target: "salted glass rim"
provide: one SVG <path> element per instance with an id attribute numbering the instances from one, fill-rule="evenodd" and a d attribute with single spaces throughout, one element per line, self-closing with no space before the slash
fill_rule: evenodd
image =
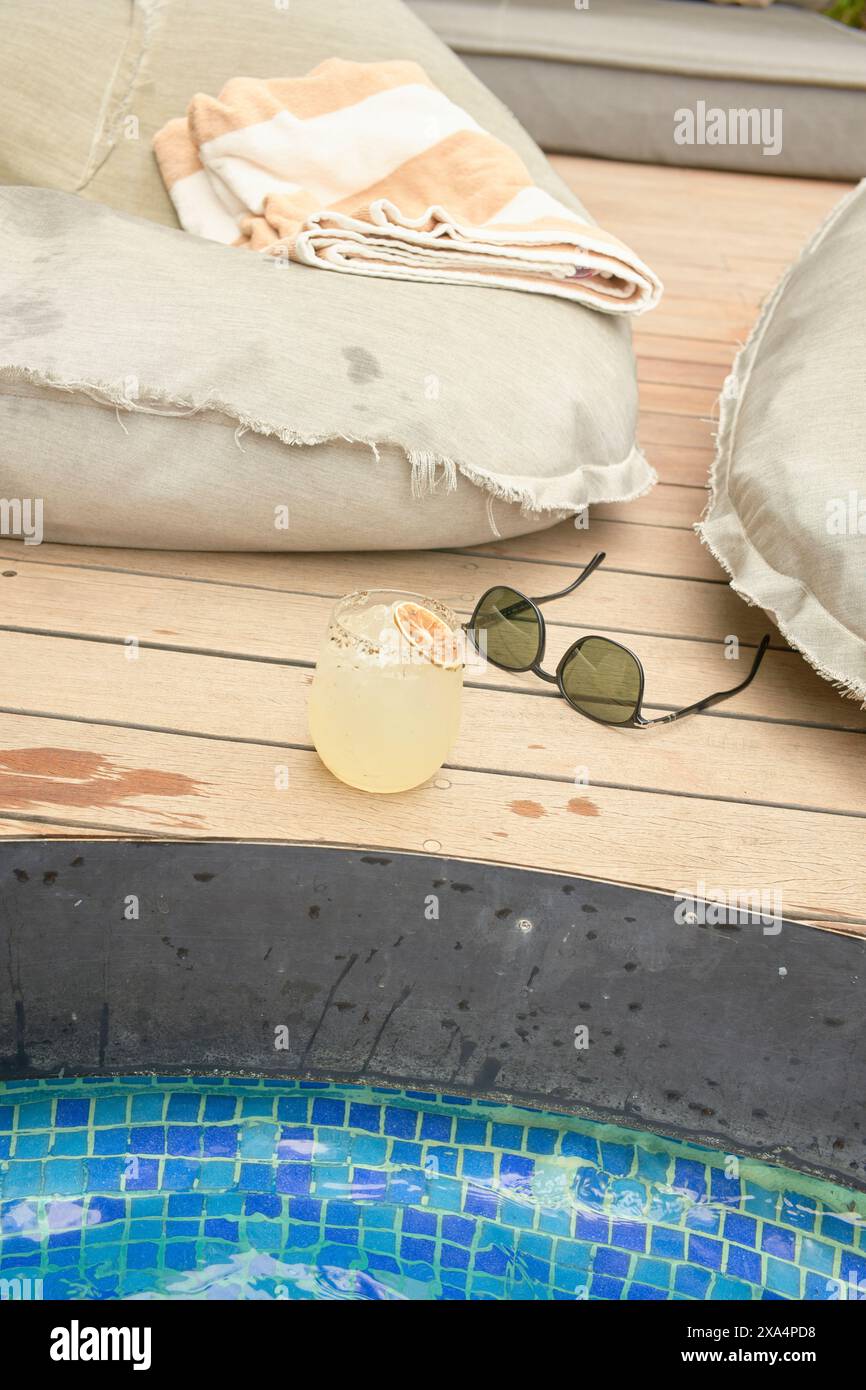
<path id="1" fill-rule="evenodd" d="M 337 600 L 332 610 L 328 630 L 328 639 L 336 641 L 339 645 L 352 647 L 368 655 L 379 655 L 384 648 L 345 626 L 341 620 L 344 613 L 364 606 L 381 595 L 389 595 L 389 604 L 398 601 L 414 601 L 442 618 L 456 635 L 460 632 L 461 625 L 458 615 L 439 600 L 416 592 L 389 588 L 374 589 L 353 591 Z"/>

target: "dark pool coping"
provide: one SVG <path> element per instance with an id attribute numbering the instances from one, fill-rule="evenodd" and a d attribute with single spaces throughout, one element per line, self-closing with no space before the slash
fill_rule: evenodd
<path id="1" fill-rule="evenodd" d="M 608 883 L 426 855 L 267 844 L 28 840 L 0 843 L 0 1078 L 139 1074 L 231 1074 L 375 1084 L 480 1097 L 580 1115 L 766 1159 L 866 1190 L 866 1033 L 863 1022 L 866 941 L 785 921 L 769 927 L 744 919 L 717 926 L 677 921 L 672 897 Z M 138 899 L 138 920 L 124 916 Z"/>

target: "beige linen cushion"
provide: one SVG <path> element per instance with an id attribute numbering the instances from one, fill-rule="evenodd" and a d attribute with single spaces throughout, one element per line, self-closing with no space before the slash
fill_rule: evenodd
<path id="1" fill-rule="evenodd" d="M 775 291 L 725 385 L 711 501 L 698 532 L 728 571 L 735 591 L 772 614 L 784 635 L 820 673 L 853 697 L 866 701 L 866 392 L 866 281 L 862 272 L 866 245 L 866 181 L 840 203 Z"/>
<path id="2" fill-rule="evenodd" d="M 199 90 L 214 92 L 234 75 L 300 75 L 330 55 L 360 60 L 410 56 L 461 106 L 520 153 L 539 185 L 587 216 L 514 119 L 399 0 L 291 0 L 289 7 L 229 0 L 170 0 L 130 5 L 116 0 L 131 22 L 88 139 L 79 138 L 65 168 L 43 164 L 44 182 L 67 192 L 8 187 L 0 194 L 0 374 L 0 498 L 43 498 L 46 539 L 132 546 L 277 549 L 388 548 L 465 544 L 546 526 L 594 501 L 625 500 L 651 487 L 655 476 L 635 444 L 637 393 L 628 325 L 563 301 L 511 291 L 346 277 L 301 266 L 282 268 L 242 251 L 205 242 L 179 230 L 152 155 L 151 136 Z M 66 0 L 63 26 L 47 24 L 43 0 L 16 15 L 20 61 L 61 74 L 64 29 L 100 56 L 104 4 Z M 0 165 L 7 180 L 37 177 L 16 152 L 31 117 L 29 109 L 0 134 Z M 72 74 L 66 72 L 65 102 L 76 100 Z"/>
<path id="3" fill-rule="evenodd" d="M 857 179 L 866 175 L 866 34 L 786 2 L 759 8 L 704 3 L 700 0 L 592 0 L 584 10 L 568 0 L 410 0 L 415 10 L 507 105 L 544 149 L 611 159 L 826 178 Z M 781 148 L 765 156 L 763 143 L 678 143 L 674 138 L 675 112 L 696 109 L 700 102 L 706 110 L 782 112 L 773 120 L 781 132 Z"/>

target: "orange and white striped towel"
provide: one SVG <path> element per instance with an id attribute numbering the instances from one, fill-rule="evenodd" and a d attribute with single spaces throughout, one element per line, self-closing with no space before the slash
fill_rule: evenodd
<path id="1" fill-rule="evenodd" d="M 627 246 L 601 228 L 589 224 L 535 184 L 521 159 L 436 88 L 419 65 L 410 61 L 356 63 L 334 58 L 324 62 L 303 78 L 266 80 L 239 78 L 228 81 L 218 98 L 200 94 L 193 97 L 185 117 L 170 121 L 153 139 L 157 161 L 183 228 L 203 237 L 332 270 L 393 278 L 506 287 L 555 295 L 610 313 L 641 313 L 657 304 L 662 288 L 658 278 Z"/>

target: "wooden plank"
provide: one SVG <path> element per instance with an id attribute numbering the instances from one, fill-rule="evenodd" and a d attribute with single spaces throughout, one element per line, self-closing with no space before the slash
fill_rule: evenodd
<path id="1" fill-rule="evenodd" d="M 3 627 L 138 639 L 163 645 L 272 656 L 294 652 L 282 637 L 292 607 L 285 600 L 288 593 L 337 596 L 357 589 L 398 588 L 434 596 L 467 615 L 491 579 L 487 564 L 470 555 L 430 552 L 259 555 L 183 554 L 167 562 L 208 583 L 193 583 L 159 574 L 165 552 L 149 552 L 142 561 L 153 569 L 146 575 L 18 560 L 15 578 L 0 578 Z M 664 634 L 720 641 L 733 634 L 743 643 L 757 643 L 768 629 L 769 619 L 726 587 L 653 575 L 633 576 L 602 567 L 582 589 L 556 602 L 555 621 L 559 624 Z M 557 565 L 543 566 L 503 560 L 498 582 L 550 594 L 571 581 L 574 572 Z"/>
<path id="2" fill-rule="evenodd" d="M 119 836 L 113 832 L 90 828 L 85 824 L 70 822 L 66 824 L 47 818 L 43 821 L 9 817 L 0 819 L 0 840 L 26 841 L 34 839 L 69 840 L 134 838 L 130 836 Z"/>
<path id="3" fill-rule="evenodd" d="M 853 701 L 843 699 L 795 653 L 770 651 L 765 658 L 759 678 L 725 711 L 708 717 L 756 718 L 866 731 L 866 713 Z M 661 710 L 693 703 L 711 691 L 730 685 L 735 679 L 717 647 L 704 643 L 643 636 L 634 643 L 647 670 L 647 708 Z M 293 664 L 309 668 L 314 664 L 327 624 L 331 600 L 299 597 L 292 600 L 293 619 L 284 630 Z M 30 669 L 10 666 L 4 676 L 2 707 L 30 712 L 72 712 L 57 694 L 47 707 L 39 705 L 30 682 Z M 79 661 L 92 662 L 93 656 L 74 657 L 71 653 L 72 640 L 0 632 L 0 651 L 13 651 L 7 644 L 21 640 L 54 643 L 54 679 L 72 680 Z M 486 666 L 471 671 L 466 679 L 476 685 L 539 694 L 539 682 L 530 674 L 512 675 Z M 106 646 L 106 660 L 111 681 L 130 697 L 142 667 L 129 662 L 126 649 L 117 638 Z M 549 660 L 553 665 L 575 636 L 573 630 L 548 625 Z M 256 659 L 252 670 L 261 682 L 261 700 L 269 700 L 271 687 L 265 673 L 271 663 L 278 672 L 288 669 L 283 658 Z M 221 688 L 222 657 L 208 671 L 217 693 Z M 151 662 L 165 647 L 145 647 L 137 660 Z M 103 644 L 83 643 L 89 652 Z M 155 716 L 142 722 L 160 725 Z M 122 718 L 123 706 L 118 714 L 102 716 Z M 89 713 L 105 706 L 101 701 Z M 169 718 L 167 727 L 178 727 Z"/>
<path id="4" fill-rule="evenodd" d="M 747 173 L 596 159 L 586 156 L 554 154 L 548 156 L 554 168 L 567 182 L 573 179 L 612 197 L 619 197 L 626 203 L 673 206 L 679 201 L 683 207 L 700 210 L 713 198 L 726 207 L 741 205 L 748 209 L 764 209 L 767 215 L 776 214 L 781 203 L 793 212 L 798 209 L 818 213 L 834 204 L 851 185 L 847 182 Z"/>
<path id="5" fill-rule="evenodd" d="M 701 421 L 714 413 L 719 397 L 719 389 L 705 389 L 698 386 L 668 381 L 664 384 L 656 382 L 645 382 L 641 384 L 640 396 L 642 419 L 654 419 L 667 420 L 671 418 L 690 417 Z M 695 442 L 689 439 L 682 440 L 677 438 L 670 442 Z M 699 442 L 705 442 L 702 435 Z"/>
<path id="6" fill-rule="evenodd" d="M 597 550 L 604 550 L 611 558 L 606 562 L 609 569 L 615 556 L 617 568 L 634 573 L 653 573 L 725 583 L 727 579 L 720 565 L 692 530 L 647 526 L 598 520 L 593 508 L 586 529 L 576 526 L 570 519 L 548 530 L 489 543 L 483 546 L 462 548 L 459 553 L 472 554 L 495 562 L 501 558 L 583 566 Z"/>
<path id="7" fill-rule="evenodd" d="M 728 371 L 728 363 L 715 365 L 691 360 L 681 361 L 670 359 L 637 356 L 637 378 L 642 387 L 641 396 L 642 401 L 648 399 L 645 393 L 647 384 L 668 387 L 671 392 L 680 385 L 692 388 L 705 388 L 715 402 L 722 388 Z"/>
<path id="8" fill-rule="evenodd" d="M 714 455 L 712 448 L 702 449 L 677 445 L 656 443 L 642 438 L 645 455 L 656 471 L 661 481 L 676 486 L 694 488 L 707 485 Z"/>
<path id="9" fill-rule="evenodd" d="M 665 286 L 665 294 L 668 299 L 682 296 L 727 302 L 737 302 L 756 311 L 771 292 L 787 269 L 789 262 L 782 259 L 775 261 L 737 263 L 736 268 L 722 263 L 721 256 L 717 264 L 694 266 L 676 262 L 674 258 L 666 254 L 654 257 L 653 268 Z"/>
<path id="10" fill-rule="evenodd" d="M 635 524 L 691 529 L 700 518 L 707 504 L 708 494 L 705 486 L 681 486 L 658 483 L 647 495 L 626 503 L 609 503 L 590 508 L 590 526 L 595 519 L 615 521 L 630 525 Z"/>
<path id="11" fill-rule="evenodd" d="M 690 450 L 696 458 L 700 454 L 700 458 L 710 464 L 714 455 L 713 431 L 716 423 L 710 419 L 685 413 L 664 413 L 642 409 L 639 417 L 638 436 L 643 445 L 667 446 Z"/>
<path id="12" fill-rule="evenodd" d="M 663 298 L 659 305 L 641 318 L 641 335 L 665 339 L 677 338 L 731 344 L 731 349 L 746 341 L 756 316 L 739 305 L 723 306 L 711 301 L 677 299 L 673 304 Z"/>
<path id="13" fill-rule="evenodd" d="M 127 636 L 160 647 L 215 651 L 275 661 L 314 662 L 327 622 L 333 599 L 211 583 L 190 584 L 138 575 L 116 576 L 111 572 L 63 569 L 31 564 L 32 574 L 48 573 L 36 590 L 30 582 L 18 609 L 19 623 L 10 623 L 11 604 L 4 605 L 5 626 L 100 636 L 121 644 Z M 736 711 L 765 718 L 821 723 L 840 728 L 866 728 L 866 719 L 854 701 L 845 700 L 795 653 L 769 652 L 758 680 L 737 699 Z M 685 705 L 732 683 L 730 663 L 722 659 L 720 648 L 703 640 L 685 641 L 664 636 L 642 635 L 636 640 L 626 633 L 628 611 L 624 607 L 609 630 L 638 649 L 648 674 L 648 701 L 668 708 Z M 548 626 L 548 661 L 554 663 L 579 631 L 592 630 L 592 609 L 579 613 L 573 627 L 551 620 L 562 608 L 551 604 Z M 189 570 L 199 563 L 237 562 L 236 578 L 247 565 L 264 562 L 278 568 L 288 557 L 256 556 L 202 556 L 183 554 L 180 562 Z M 544 565 L 512 565 L 509 572 L 522 580 L 520 587 L 535 593 L 552 591 L 539 582 L 552 571 Z M 478 679 L 513 688 L 534 684 L 534 677 L 511 677 L 492 669 Z M 474 595 L 489 585 L 489 562 L 479 560 Z M 689 589 L 709 591 L 704 600 L 712 608 L 716 585 L 689 585 Z M 644 579 L 637 577 L 632 600 L 640 605 Z M 586 595 L 602 570 L 574 598 Z M 160 553 L 167 565 L 176 563 L 171 553 Z M 66 581 L 69 574 L 78 580 L 73 590 Z M 154 563 L 161 555 L 148 555 L 143 559 Z M 742 605 L 745 613 L 763 615 Z M 10 592 L 0 580 L 0 593 Z"/>
<path id="14" fill-rule="evenodd" d="M 729 371 L 736 349 L 735 345 L 728 342 L 688 337 L 667 338 L 643 332 L 648 316 L 644 315 L 638 320 L 632 334 L 635 352 L 638 360 L 674 360 L 683 362 L 722 366 Z"/>
<path id="15" fill-rule="evenodd" d="M 0 795 L 4 807 L 27 817 L 85 818 L 99 829 L 154 832 L 169 838 L 261 839 L 401 849 L 537 867 L 675 892 L 694 890 L 701 883 L 732 891 L 779 891 L 786 915 L 855 917 L 866 900 L 866 866 L 862 854 L 862 824 L 860 819 L 597 787 L 582 790 L 541 779 L 451 769 L 422 787 L 398 796 L 371 797 L 336 784 L 313 753 L 80 724 L 70 741 L 70 726 L 57 720 L 0 716 Z"/>
<path id="16" fill-rule="evenodd" d="M 461 736 L 448 762 L 458 766 L 572 782 L 578 771 L 593 783 L 659 791 L 844 812 L 866 816 L 862 775 L 866 752 L 863 734 L 706 716 L 655 731 L 610 731 L 578 717 L 564 702 L 538 685 L 512 693 L 476 684 L 465 689 Z M 311 747 L 305 707 L 312 673 L 307 669 L 158 651 L 143 651 L 135 661 L 122 660 L 115 645 L 0 632 L 0 661 L 5 672 L 3 703 L 6 710 L 95 723 L 106 722 L 193 735 Z"/>

